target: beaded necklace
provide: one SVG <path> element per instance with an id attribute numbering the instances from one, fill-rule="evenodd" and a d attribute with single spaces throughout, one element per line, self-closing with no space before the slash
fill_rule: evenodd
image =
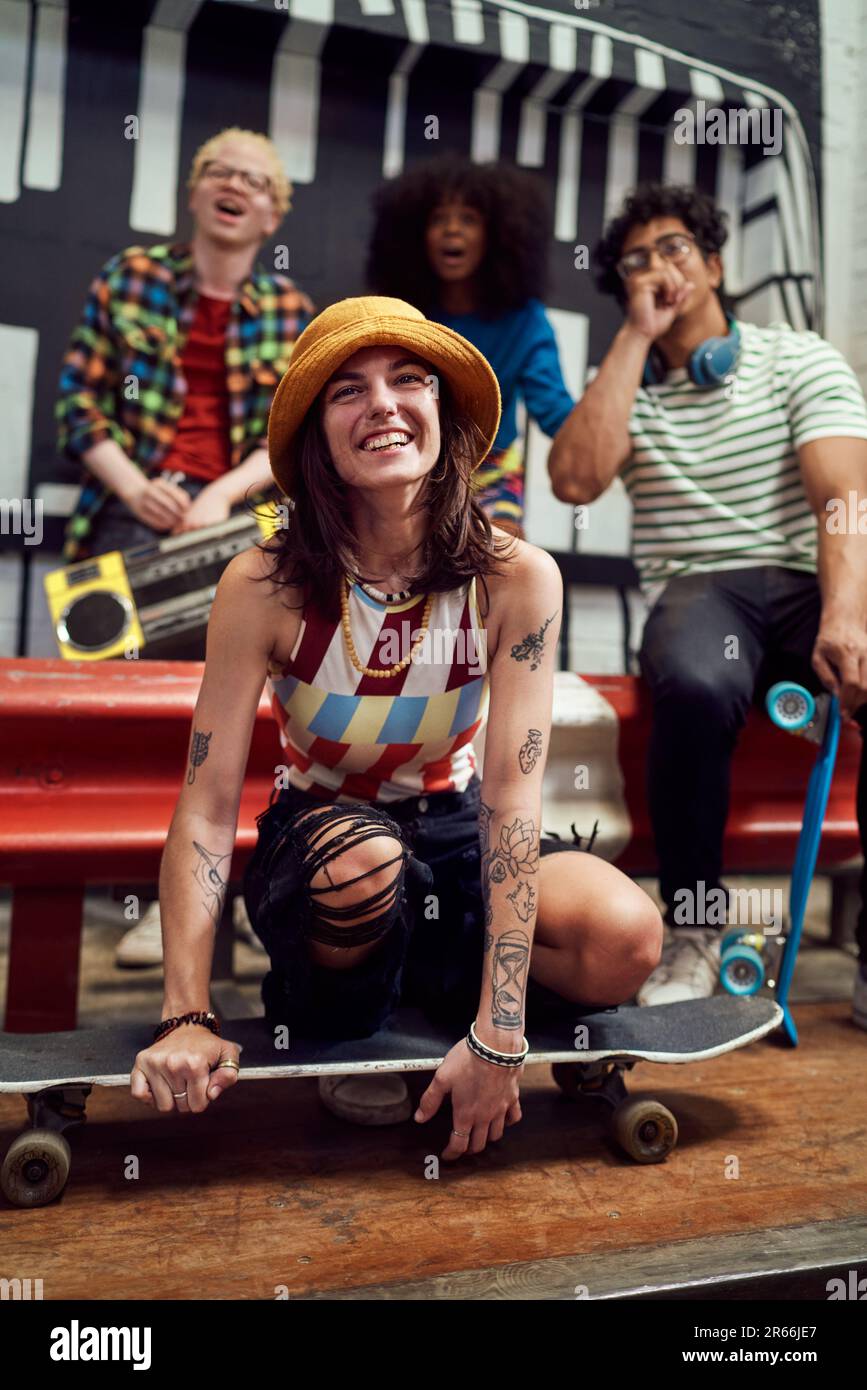
<path id="1" fill-rule="evenodd" d="M 433 603 L 434 595 L 430 594 L 426 597 L 419 632 L 408 653 L 403 659 L 387 669 L 368 668 L 360 663 L 352 636 L 348 600 L 350 585 L 349 577 L 345 576 L 345 582 L 341 586 L 341 619 L 344 638 L 349 656 L 355 669 L 366 676 L 382 679 L 391 678 L 409 665 L 417 648 L 421 645 L 427 631 Z"/>

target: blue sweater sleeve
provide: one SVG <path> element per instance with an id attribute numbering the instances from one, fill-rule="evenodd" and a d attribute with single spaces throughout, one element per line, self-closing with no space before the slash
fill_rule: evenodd
<path id="1" fill-rule="evenodd" d="M 545 434 L 551 437 L 555 435 L 575 404 L 564 382 L 554 331 L 540 300 L 531 300 L 526 330 L 526 351 L 520 375 L 520 390 L 529 413 Z"/>

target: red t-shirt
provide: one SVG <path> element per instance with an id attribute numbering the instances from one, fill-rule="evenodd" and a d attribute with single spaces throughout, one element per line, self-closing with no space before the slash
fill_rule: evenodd
<path id="1" fill-rule="evenodd" d="M 226 329 L 233 301 L 216 299 L 200 293 L 195 313 L 181 357 L 181 363 L 188 390 L 183 412 L 178 422 L 176 435 L 169 452 L 160 464 L 160 471 L 181 470 L 187 474 L 209 480 L 215 479 L 228 471 L 231 465 L 229 430 L 229 402 L 226 378 L 225 349 Z"/>

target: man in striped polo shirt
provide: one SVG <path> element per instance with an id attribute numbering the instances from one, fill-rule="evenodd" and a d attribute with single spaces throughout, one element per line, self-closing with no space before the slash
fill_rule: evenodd
<path id="1" fill-rule="evenodd" d="M 710 995 L 718 976 L 720 926 L 707 926 L 689 905 L 702 905 L 720 884 L 731 756 L 755 692 L 783 676 L 840 695 L 842 713 L 867 728 L 867 461 L 867 411 L 858 381 L 840 354 L 815 333 L 737 321 L 728 310 L 720 252 L 726 238 L 725 217 L 709 198 L 692 188 L 645 184 L 633 192 L 597 247 L 598 287 L 618 298 L 625 318 L 594 380 L 555 438 L 548 462 L 555 496 L 574 505 L 592 502 L 620 475 L 633 503 L 633 552 L 650 609 L 640 652 L 641 670 L 651 689 L 654 713 L 648 768 L 648 796 L 670 936 L 660 963 L 637 996 L 644 1005 Z M 867 873 L 863 875 L 858 935 L 860 966 L 855 989 L 855 1019 L 867 1029 Z M 857 805 L 862 847 L 867 852 L 867 767 L 862 753 Z"/>

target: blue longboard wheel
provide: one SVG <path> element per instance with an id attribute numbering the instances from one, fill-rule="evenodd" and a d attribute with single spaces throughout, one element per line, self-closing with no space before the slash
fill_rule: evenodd
<path id="1" fill-rule="evenodd" d="M 761 955 L 754 947 L 742 944 L 732 945 L 722 956 L 720 967 L 720 979 L 724 988 L 731 994 L 744 996 L 756 993 L 764 983 L 765 973 Z"/>
<path id="2" fill-rule="evenodd" d="M 765 950 L 766 942 L 763 933 L 748 926 L 744 927 L 727 929 L 722 938 L 720 948 L 721 957 L 736 945 L 746 945 L 752 947 L 760 954 Z"/>
<path id="3" fill-rule="evenodd" d="M 814 718 L 816 706 L 815 698 L 806 688 L 793 682 L 778 682 L 769 689 L 766 698 L 766 707 L 772 722 L 782 729 L 791 732 L 797 732 L 806 727 Z"/>

